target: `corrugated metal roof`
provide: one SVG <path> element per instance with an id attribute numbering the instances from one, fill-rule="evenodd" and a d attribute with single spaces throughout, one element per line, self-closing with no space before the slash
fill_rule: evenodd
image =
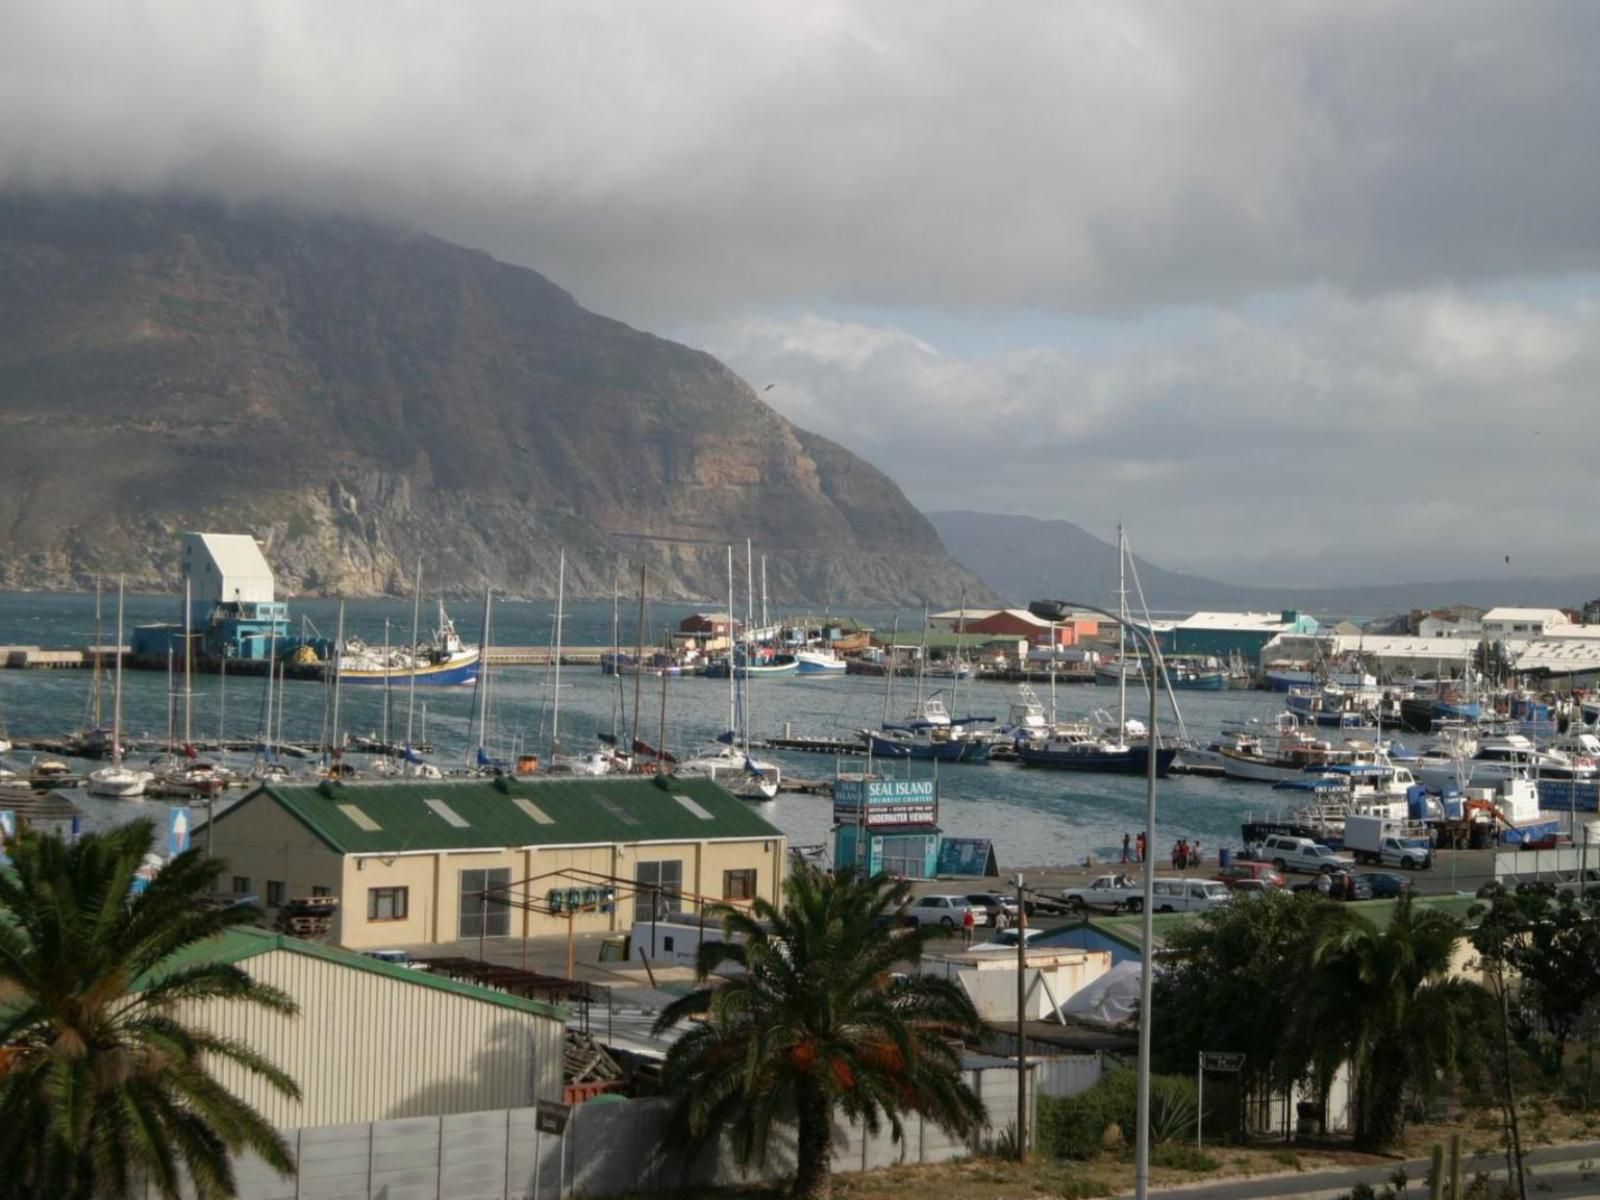
<path id="1" fill-rule="evenodd" d="M 277 950 L 309 956 L 393 979 L 408 984 L 436 989 L 523 1012 L 546 1016 L 565 1022 L 566 1014 L 560 1007 L 386 962 L 336 947 L 305 941 L 251 926 L 238 926 L 213 939 L 188 947 L 168 959 L 158 971 L 163 974 L 199 963 L 211 962 L 236 963 Z M 142 987 L 147 979 L 135 984 Z"/>
<path id="2" fill-rule="evenodd" d="M 781 838 L 783 833 L 714 781 L 671 777 L 526 780 L 495 779 L 336 784 L 330 781 L 314 786 L 264 785 L 215 819 L 221 824 L 249 804 L 277 802 L 337 853 L 350 854 L 626 843 L 741 838 Z M 676 796 L 688 797 L 707 817 L 674 800 Z"/>

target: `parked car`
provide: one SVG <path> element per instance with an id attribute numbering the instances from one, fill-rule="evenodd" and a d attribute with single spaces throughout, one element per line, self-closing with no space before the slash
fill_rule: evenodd
<path id="1" fill-rule="evenodd" d="M 407 951 L 399 949 L 374 949 L 361 952 L 365 956 L 392 965 L 418 970 L 426 969 L 423 964 L 415 961 Z"/>
<path id="2" fill-rule="evenodd" d="M 999 930 L 988 941 L 971 947 L 975 951 L 988 950 L 1015 949 L 1020 935 L 1024 934 L 1029 945 L 1046 931 L 1039 929 L 1028 929 L 1024 931 L 1012 927 Z"/>
<path id="3" fill-rule="evenodd" d="M 966 897 L 961 895 L 929 895 L 918 898 L 906 911 L 906 922 L 911 925 L 938 924 L 950 929 L 963 927 L 966 912 L 973 912 L 975 926 L 987 925 L 989 919 L 986 911 L 970 903 Z"/>
<path id="4" fill-rule="evenodd" d="M 1314 892 L 1324 895 L 1333 900 L 1344 901 L 1370 900 L 1375 898 L 1371 885 L 1361 877 L 1347 871 L 1324 872 L 1316 879 L 1293 885 L 1291 890 L 1297 892 Z"/>
<path id="5" fill-rule="evenodd" d="M 1269 862 L 1236 862 L 1227 867 L 1221 868 L 1212 876 L 1213 880 L 1222 883 L 1231 890 L 1236 890 L 1246 883 L 1253 883 L 1266 888 L 1284 888 L 1288 881 Z"/>
<path id="6" fill-rule="evenodd" d="M 1371 891 L 1374 898 L 1397 898 L 1408 892 L 1411 887 L 1411 881 L 1404 876 L 1387 872 L 1370 872 L 1357 875 L 1358 880 L 1364 881 Z"/>
<path id="7" fill-rule="evenodd" d="M 1351 870 L 1355 864 L 1353 857 L 1339 854 L 1307 837 L 1284 835 L 1271 835 L 1264 839 L 1254 856 L 1254 861 L 1270 862 L 1280 874 L 1290 871 L 1313 873 L 1328 873 Z"/>
<path id="8" fill-rule="evenodd" d="M 1017 904 L 1015 898 L 996 893 L 975 893 L 966 895 L 967 902 L 985 911 L 991 924 L 998 928 L 1017 923 Z"/>
<path id="9" fill-rule="evenodd" d="M 1215 881 L 1180 878 L 1156 879 L 1153 884 L 1152 905 L 1155 912 L 1189 912 L 1206 911 L 1219 907 L 1227 902 L 1231 895 L 1227 887 Z"/>

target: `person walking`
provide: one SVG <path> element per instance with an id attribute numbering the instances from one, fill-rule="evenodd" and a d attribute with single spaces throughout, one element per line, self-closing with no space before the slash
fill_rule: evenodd
<path id="1" fill-rule="evenodd" d="M 1136 856 L 1135 861 L 1141 863 L 1144 861 L 1146 850 L 1146 837 L 1145 833 L 1141 831 L 1136 838 Z"/>
<path id="2" fill-rule="evenodd" d="M 1121 863 L 1126 864 L 1130 861 L 1130 852 L 1131 836 L 1125 832 L 1122 840 L 1121 857 Z"/>
<path id="3" fill-rule="evenodd" d="M 969 905 L 963 913 L 962 924 L 963 947 L 968 949 L 972 945 L 975 926 L 975 916 L 973 910 Z"/>

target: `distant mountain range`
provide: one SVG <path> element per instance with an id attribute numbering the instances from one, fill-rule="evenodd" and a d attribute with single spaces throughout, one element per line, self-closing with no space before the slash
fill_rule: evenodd
<path id="1" fill-rule="evenodd" d="M 1506 605 L 1576 608 L 1600 593 L 1600 573 L 1556 579 L 1517 577 L 1318 588 L 1268 588 L 1239 585 L 1165 570 L 1136 556 L 1138 575 L 1151 611 L 1173 613 L 1208 609 L 1273 611 L 1290 608 L 1340 616 L 1379 617 L 1420 608 L 1459 603 L 1488 607 Z M 964 511 L 926 513 L 949 553 L 1010 602 L 1021 603 L 1040 598 L 1066 599 L 1105 606 L 1116 604 L 1117 548 L 1068 521 Z"/>
<path id="2" fill-rule="evenodd" d="M 131 589 L 175 588 L 180 531 L 207 529 L 256 535 L 287 592 L 358 595 L 404 592 L 420 557 L 427 590 L 553 595 L 561 549 L 568 597 L 609 596 L 616 581 L 628 592 L 646 566 L 653 597 L 720 597 L 726 591 L 726 544 L 752 539 L 780 602 L 954 602 L 960 593 L 987 595 L 978 581 L 948 558 L 931 527 L 886 475 L 834 442 L 790 424 L 717 359 L 587 311 L 541 274 L 423 234 L 361 221 L 163 196 L 0 194 L 0 588 L 81 588 L 93 574 L 126 572 Z"/>

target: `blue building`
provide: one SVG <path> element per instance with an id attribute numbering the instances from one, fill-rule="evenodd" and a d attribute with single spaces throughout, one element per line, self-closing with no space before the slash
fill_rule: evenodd
<path id="1" fill-rule="evenodd" d="M 289 647 L 288 605 L 274 599 L 275 577 L 255 539 L 249 535 L 190 532 L 183 536 L 182 565 L 190 596 L 189 622 L 197 639 L 195 650 L 201 658 L 263 661 L 268 658 L 275 639 L 280 653 Z M 135 656 L 162 657 L 183 653 L 183 622 L 167 625 L 138 626 L 133 632 L 132 649 Z"/>
<path id="2" fill-rule="evenodd" d="M 1275 637 L 1286 634 L 1315 635 L 1320 625 L 1315 618 L 1295 610 L 1284 610 L 1278 614 L 1246 612 L 1198 612 L 1179 622 L 1152 622 L 1151 631 L 1165 653 L 1225 658 L 1237 654 L 1253 663 L 1258 659 L 1263 647 Z"/>
<path id="3" fill-rule="evenodd" d="M 888 779 L 864 775 L 841 775 L 834 784 L 834 863 L 839 869 L 858 868 L 872 874 L 883 872 L 909 879 L 935 878 L 941 832 L 937 824 L 937 784 L 935 780 Z"/>

